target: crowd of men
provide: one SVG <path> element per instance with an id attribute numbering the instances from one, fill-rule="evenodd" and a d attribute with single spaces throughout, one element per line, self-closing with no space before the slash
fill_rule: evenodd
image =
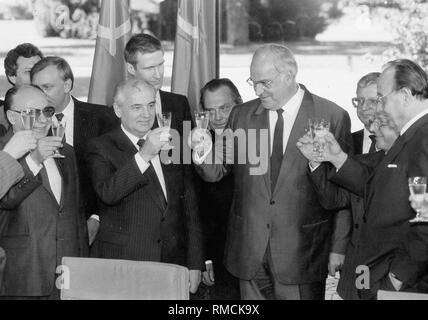
<path id="1" fill-rule="evenodd" d="M 117 85 L 112 107 L 84 103 L 71 95 L 75 80 L 70 65 L 62 57 L 46 57 L 33 44 L 23 44 L 10 51 L 5 60 L 5 72 L 12 87 L 7 91 L 3 105 L 5 119 L 0 129 L 0 299 L 60 299 L 54 272 L 64 256 L 174 263 L 190 269 L 189 291 L 194 299 L 267 299 L 324 300 L 327 275 L 340 272 L 338 292 L 343 299 L 375 299 L 378 290 L 428 292 L 428 224 L 410 222 L 417 208 L 422 215 L 428 215 L 428 196 L 422 204 L 409 195 L 408 177 L 428 176 L 428 77 L 422 68 L 410 60 L 390 61 L 381 72 L 366 74 L 357 84 L 356 97 L 351 100 L 364 127 L 361 131 L 352 134 L 349 114 L 333 102 L 314 94 L 297 82 L 298 66 L 293 54 L 287 47 L 276 44 L 263 45 L 253 54 L 248 81 L 259 98 L 244 103 L 235 85 L 229 79 L 212 79 L 201 90 L 200 108 L 209 114 L 209 130 L 195 123 L 186 97 L 161 90 L 164 76 L 164 50 L 160 41 L 151 35 L 139 34 L 131 38 L 124 53 L 129 78 Z M 48 106 L 54 106 L 50 129 L 42 137 L 27 128 L 21 115 L 29 109 L 36 110 L 41 122 L 49 120 L 45 111 Z M 314 152 L 317 141 L 307 124 L 314 117 L 329 121 L 329 132 L 323 137 L 324 147 L 320 154 Z M 54 136 L 52 127 L 66 123 L 64 137 Z M 156 115 L 171 113 L 171 126 L 165 126 Z"/>

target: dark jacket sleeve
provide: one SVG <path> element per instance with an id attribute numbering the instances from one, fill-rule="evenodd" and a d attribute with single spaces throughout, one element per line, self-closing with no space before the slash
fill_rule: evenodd
<path id="1" fill-rule="evenodd" d="M 13 210 L 17 209 L 20 204 L 36 189 L 42 184 L 39 174 L 36 178 L 26 163 L 25 158 L 24 158 L 19 161 L 24 171 L 24 176 L 16 185 L 11 188 L 5 196 L 1 199 L 0 204 L 0 209 L 7 210 Z"/>
<path id="2" fill-rule="evenodd" d="M 93 187 L 100 200 L 107 205 L 115 205 L 127 196 L 134 192 L 138 187 L 148 183 L 147 178 L 141 172 L 134 157 L 131 157 L 121 168 L 115 168 L 108 157 L 109 151 L 107 146 L 103 146 L 97 139 L 91 141 L 88 145 L 86 153 L 86 159 L 90 174 Z"/>
<path id="3" fill-rule="evenodd" d="M 0 151 L 0 199 L 6 194 L 10 187 L 11 187 L 18 182 L 23 178 L 24 174 L 23 170 L 20 164 L 8 154 L 6 152 Z"/>
<path id="4" fill-rule="evenodd" d="M 188 236 L 187 261 L 188 267 L 191 270 L 204 270 L 204 262 L 205 258 L 203 233 L 199 209 L 199 205 L 196 193 L 194 181 L 196 177 L 194 172 L 190 166 L 186 165 L 184 179 L 184 209 L 187 222 Z"/>

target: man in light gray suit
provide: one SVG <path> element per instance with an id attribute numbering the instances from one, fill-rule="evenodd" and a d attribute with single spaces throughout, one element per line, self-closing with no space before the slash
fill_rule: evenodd
<path id="1" fill-rule="evenodd" d="M 223 164 L 222 160 L 209 165 L 209 153 L 199 156 L 200 150 L 194 154 L 195 162 L 206 161 L 197 167 L 198 172 L 205 181 L 219 181 L 233 170 L 234 178 L 234 197 L 229 222 L 225 253 L 225 265 L 232 274 L 240 279 L 241 297 L 245 299 L 323 299 L 333 223 L 333 213 L 323 209 L 317 199 L 316 193 L 308 177 L 309 166 L 295 145 L 300 137 L 305 134 L 309 118 L 322 118 L 330 121 L 330 130 L 348 151 L 352 145 L 349 114 L 334 103 L 310 93 L 303 85 L 299 85 L 296 80 L 298 67 L 292 52 L 284 46 L 273 44 L 260 47 L 255 53 L 252 61 L 249 81 L 259 98 L 234 108 L 230 116 L 227 127 L 235 133 L 239 131 L 247 133 L 248 151 L 243 154 L 242 139 L 226 140 L 233 143 L 226 143 L 226 158 L 229 162 L 232 156 L 235 160 L 234 164 Z M 254 163 L 254 154 L 266 159 L 266 170 L 257 173 Z M 221 138 L 215 145 L 216 150 L 223 148 Z M 257 134 L 251 138 L 250 129 L 256 130 Z M 193 142 L 198 139 L 198 134 L 194 131 Z"/>

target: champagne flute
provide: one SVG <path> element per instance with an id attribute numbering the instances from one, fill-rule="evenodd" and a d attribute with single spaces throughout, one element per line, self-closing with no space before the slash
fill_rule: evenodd
<path id="1" fill-rule="evenodd" d="M 64 138 L 66 126 L 66 121 L 64 120 L 56 122 L 54 122 L 52 124 L 52 130 L 53 136 L 56 136 L 61 138 L 62 139 Z M 57 149 L 52 157 L 55 158 L 65 158 L 65 156 L 60 153 Z"/>
<path id="2" fill-rule="evenodd" d="M 210 113 L 208 112 L 196 112 L 195 115 L 195 119 L 197 127 L 197 129 L 207 130 L 209 125 Z M 204 153 L 204 148 L 203 144 L 204 138 L 203 136 L 200 137 L 200 141 L 198 144 L 195 149 L 200 157 L 202 157 Z"/>
<path id="3" fill-rule="evenodd" d="M 410 223 L 428 222 L 428 219 L 423 217 L 421 214 L 420 209 L 424 201 L 424 196 L 426 191 L 427 185 L 427 178 L 425 177 L 412 177 L 408 179 L 409 189 L 413 199 L 417 206 L 416 212 L 418 213 L 414 219 L 410 220 Z"/>
<path id="4" fill-rule="evenodd" d="M 330 121 L 320 118 L 313 118 L 308 120 L 309 126 L 309 133 L 314 141 L 313 147 L 313 152 L 316 158 L 318 158 L 321 162 L 324 152 L 325 145 L 326 143 L 324 137 L 329 132 L 330 128 Z"/>
<path id="5" fill-rule="evenodd" d="M 36 119 L 36 110 L 34 109 L 27 109 L 23 111 L 21 111 L 21 118 L 23 126 L 25 130 L 32 130 Z"/>
<path id="6" fill-rule="evenodd" d="M 171 128 L 172 114 L 171 112 L 164 112 L 160 113 L 157 113 L 156 115 L 159 127 L 162 128 L 166 128 L 170 129 Z M 168 143 L 161 148 L 161 150 L 169 150 L 173 149 L 173 146 L 172 146 Z"/>

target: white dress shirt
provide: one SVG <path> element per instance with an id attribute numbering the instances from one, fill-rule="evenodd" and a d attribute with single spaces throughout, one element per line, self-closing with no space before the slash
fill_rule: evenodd
<path id="1" fill-rule="evenodd" d="M 372 141 L 369 136 L 374 134 L 372 133 L 365 128 L 364 129 L 363 142 L 363 146 L 362 153 L 365 154 L 369 153 L 372 142 Z"/>
<path id="2" fill-rule="evenodd" d="M 56 199 L 59 205 L 61 201 L 62 187 L 62 178 L 59 172 L 59 170 L 53 158 L 49 158 L 44 161 L 42 165 L 37 165 L 31 157 L 29 154 L 26 158 L 26 162 L 29 168 L 36 177 L 45 166 L 49 182 L 50 187 Z"/>
<path id="3" fill-rule="evenodd" d="M 400 133 L 400 135 L 402 135 L 414 124 L 420 119 L 424 116 L 428 114 L 428 109 L 425 110 L 417 115 L 408 122 L 402 129 Z"/>
<path id="4" fill-rule="evenodd" d="M 126 136 L 127 136 L 136 148 L 137 153 L 135 155 L 135 159 L 138 166 L 143 175 L 147 169 L 152 165 L 155 171 L 163 191 L 166 200 L 168 200 L 167 195 L 166 186 L 163 171 L 161 165 L 160 159 L 158 155 L 151 160 L 149 165 L 142 157 L 139 152 L 138 152 L 140 148 L 137 143 L 140 139 L 131 133 L 126 130 L 122 125 L 121 127 Z M 147 133 L 143 139 L 146 139 L 149 133 Z"/>
<path id="5" fill-rule="evenodd" d="M 289 140 L 289 138 L 292 130 L 303 100 L 304 96 L 304 92 L 299 86 L 298 90 L 294 96 L 288 101 L 286 105 L 282 107 L 284 111 L 282 115 L 284 119 L 283 142 L 283 152 L 284 154 Z M 278 119 L 278 115 L 277 111 L 273 111 L 269 111 L 270 133 L 270 151 L 272 154 L 275 128 Z"/>

